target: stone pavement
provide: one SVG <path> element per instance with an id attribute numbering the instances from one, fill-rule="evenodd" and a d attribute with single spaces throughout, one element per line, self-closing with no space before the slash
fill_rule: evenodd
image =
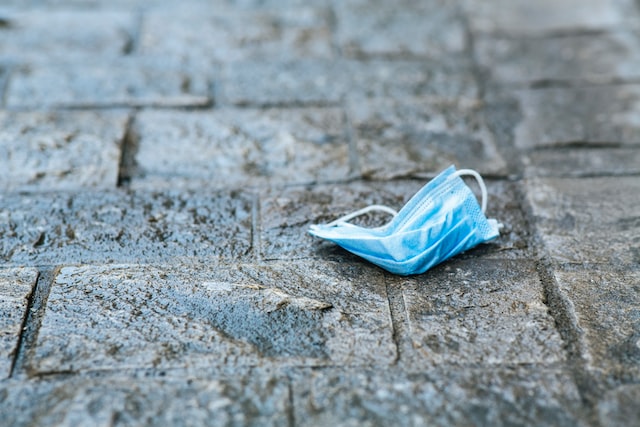
<path id="1" fill-rule="evenodd" d="M 0 19 L 0 424 L 9 426 L 90 425 L 407 425 L 640 426 L 640 3 L 633 0 L 398 0 L 153 0 L 1 0 Z M 431 177 L 451 163 L 480 171 L 487 179 L 490 215 L 506 224 L 499 239 L 461 255 L 420 276 L 396 277 L 306 233 L 308 227 L 375 202 L 399 207 Z M 380 225 L 387 218 L 371 216 L 362 221 Z"/>

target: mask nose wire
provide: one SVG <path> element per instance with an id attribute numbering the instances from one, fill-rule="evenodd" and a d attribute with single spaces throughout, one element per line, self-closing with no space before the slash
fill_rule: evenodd
<path id="1" fill-rule="evenodd" d="M 365 214 L 374 211 L 379 211 L 387 213 L 393 216 L 397 215 L 397 211 L 389 207 L 382 205 L 371 205 L 366 207 L 343 216 L 325 225 L 328 226 L 334 226 L 340 223 L 348 221 L 354 218 Z"/>
<path id="2" fill-rule="evenodd" d="M 450 177 L 471 176 L 475 178 L 480 188 L 481 194 L 481 210 L 484 215 L 486 213 L 487 201 L 487 190 L 484 181 L 481 176 L 477 171 L 470 169 L 461 169 L 451 174 Z"/>

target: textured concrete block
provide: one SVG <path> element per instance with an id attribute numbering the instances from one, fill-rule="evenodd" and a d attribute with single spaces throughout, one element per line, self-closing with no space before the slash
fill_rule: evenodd
<path id="1" fill-rule="evenodd" d="M 131 43 L 135 29 L 134 13 L 117 11 L 63 10 L 39 10 L 35 9 L 7 12 L 3 16 L 4 24 L 0 29 L 0 60 L 10 60 L 14 62 L 45 63 L 74 60 L 86 60 L 98 57 L 109 57 L 114 58 L 127 52 Z"/>
<path id="2" fill-rule="evenodd" d="M 202 106 L 211 103 L 209 83 L 202 73 L 174 66 L 163 60 L 141 60 L 137 58 L 127 58 L 98 64 L 94 62 L 87 64 L 34 65 L 20 68 L 11 75 L 6 97 L 6 105 L 10 107 L 25 108 L 60 107 L 146 106 Z"/>
<path id="3" fill-rule="evenodd" d="M 314 109 L 264 110 L 220 110 L 212 112 L 143 112 L 136 118 L 135 129 L 138 139 L 136 157 L 138 173 L 133 176 L 131 185 L 135 188 L 187 187 L 196 188 L 208 187 L 229 188 L 300 183 L 344 179 L 349 176 L 349 160 L 344 119 L 341 109 Z"/>
<path id="4" fill-rule="evenodd" d="M 252 366 L 272 363 L 315 366 L 331 364 L 350 365 L 375 364 L 387 365 L 395 359 L 387 297 L 381 273 L 355 266 L 330 263 L 309 263 L 305 266 L 281 264 L 261 267 L 248 265 L 216 266 L 208 270 L 193 266 L 98 266 L 66 267 L 61 270 L 52 286 L 35 349 L 29 361 L 29 368 L 35 372 L 76 371 L 130 368 L 201 368 L 215 366 Z"/>
<path id="5" fill-rule="evenodd" d="M 325 9 L 306 6 L 277 9 L 262 9 L 219 7 L 190 7 L 186 6 L 169 10 L 152 10 L 145 15 L 141 31 L 139 47 L 142 55 L 167 56 L 189 62 L 206 60 L 223 63 L 233 61 L 252 59 L 266 60 L 302 58 L 300 57 L 327 58 L 332 56 L 329 16 Z"/>
<path id="6" fill-rule="evenodd" d="M 573 89 L 559 88 L 519 91 L 517 94 L 524 117 L 516 128 L 515 143 L 518 148 L 525 149 L 562 146 L 579 144 L 587 146 L 592 145 L 600 146 L 604 145 L 615 146 L 622 144 L 638 144 L 640 140 L 640 123 L 638 119 L 640 112 L 640 85 L 617 85 L 615 86 L 601 86 Z"/>
<path id="7" fill-rule="evenodd" d="M 206 379 L 185 375 L 164 378 L 137 376 L 68 377 L 25 382 L 5 382 L 0 385 L 0 416 L 5 424 L 17 427 L 30 426 L 126 425 L 217 426 L 222 425 L 277 426 L 286 425 L 289 414 L 289 395 L 287 382 L 272 374 L 254 371 L 249 373 L 221 376 Z"/>
<path id="8" fill-rule="evenodd" d="M 120 158 L 120 150 L 126 129 L 128 113 L 121 112 L 0 112 L 0 186 L 3 190 L 36 191 L 69 190 L 89 187 L 96 188 L 116 188 Z"/>
<path id="9" fill-rule="evenodd" d="M 352 182 L 347 185 L 334 185 L 316 186 L 312 188 L 289 188 L 270 191 L 262 197 L 260 209 L 260 241 L 262 258 L 270 259 L 333 258 L 350 262 L 363 262 L 332 243 L 311 237 L 307 232 L 310 224 L 327 223 L 339 217 L 372 204 L 383 204 L 399 210 L 429 180 L 421 179 L 409 181 L 396 181 L 384 183 L 368 182 Z M 487 181 L 489 197 L 487 213 L 489 217 L 496 218 L 505 225 L 498 240 L 477 247 L 460 256 L 466 257 L 501 258 L 522 258 L 530 255 L 528 244 L 528 230 L 523 217 L 521 208 L 515 200 L 517 190 L 513 184 L 503 182 Z M 352 222 L 368 227 L 379 226 L 390 220 L 390 215 L 372 213 L 356 219 Z M 474 189 L 474 184 L 469 182 L 470 187 Z"/>
<path id="10" fill-rule="evenodd" d="M 467 367 L 463 369 L 457 366 L 441 368 L 413 374 L 392 371 L 334 370 L 299 371 L 293 381 L 294 411 L 296 425 L 308 426 L 325 425 L 360 426 L 414 426 L 418 425 L 451 426 L 486 425 L 496 426 L 519 425 L 544 426 L 552 425 L 565 426 L 585 425 L 576 415 L 580 410 L 580 397 L 576 386 L 569 375 L 561 370 L 534 365 L 529 367 L 501 368 L 482 370 Z"/>
<path id="11" fill-rule="evenodd" d="M 27 311 L 28 299 L 34 287 L 38 274 L 37 269 L 27 268 L 0 268 L 0 295 L 2 295 L 0 302 L 0 379 L 7 378 L 10 373 L 12 363 L 22 329 L 22 324 Z"/>
<path id="12" fill-rule="evenodd" d="M 475 40 L 476 56 L 479 62 L 489 73 L 493 80 L 499 83 L 512 84 L 570 83 L 575 82 L 601 83 L 630 80 L 637 80 L 640 76 L 640 32 L 617 31 L 600 34 L 581 34 L 569 36 L 541 38 L 520 38 L 516 39 L 487 37 L 480 37 Z"/>
<path id="13" fill-rule="evenodd" d="M 353 102 L 349 105 L 348 114 L 355 131 L 355 136 L 361 167 L 361 173 L 366 177 L 385 179 L 410 176 L 422 173 L 435 173 L 453 164 L 463 167 L 471 167 L 483 174 L 499 174 L 504 172 L 505 163 L 497 150 L 491 134 L 485 126 L 480 103 L 475 102 L 431 101 L 423 99 L 397 101 L 381 100 L 366 102 Z"/>
<path id="14" fill-rule="evenodd" d="M 598 178 L 564 179 L 531 179 L 526 182 L 527 198 L 531 208 L 538 236 L 542 241 L 548 254 L 557 262 L 578 263 L 609 263 L 615 265 L 627 265 L 640 262 L 640 229 L 638 215 L 640 211 L 640 180 L 636 177 L 604 177 Z"/>
<path id="15" fill-rule="evenodd" d="M 410 278 L 398 278 L 394 281 L 401 288 L 409 326 L 410 343 L 401 360 L 408 364 L 410 370 L 421 371 L 426 366 L 448 363 L 479 365 L 554 363 L 564 360 L 564 345 L 545 304 L 543 288 L 533 263 L 522 261 L 505 261 L 471 260 L 448 263 L 427 274 Z"/>
<path id="16" fill-rule="evenodd" d="M 524 159 L 526 175 L 530 176 L 581 177 L 631 175 L 640 174 L 640 150 L 636 148 L 597 148 L 591 149 L 567 148 L 565 149 L 541 150 L 528 153 Z"/>
<path id="17" fill-rule="evenodd" d="M 0 195 L 0 259 L 9 264 L 30 265 L 97 262 L 101 263 L 188 259 L 213 260 L 222 258 L 235 259 L 247 257 L 251 250 L 251 220 L 254 198 L 246 193 L 201 191 L 197 193 L 140 193 L 102 192 L 98 195 L 94 193 L 48 193 L 29 195 Z"/>
<path id="18" fill-rule="evenodd" d="M 560 289 L 572 303 L 587 351 L 586 359 L 589 367 L 604 376 L 621 382 L 637 382 L 640 378 L 640 270 L 632 269 L 625 271 L 609 271 L 605 265 L 580 269 L 557 269 L 554 274 Z"/>
<path id="19" fill-rule="evenodd" d="M 350 56 L 372 56 L 383 55 L 390 56 L 407 55 L 434 58 L 463 53 L 466 39 L 463 22 L 455 7 L 446 1 L 422 2 L 403 1 L 391 3 L 379 0 L 375 1 L 352 1 L 334 2 L 337 25 L 337 40 L 343 52 Z"/>
<path id="20" fill-rule="evenodd" d="M 465 0 L 465 7 L 472 32 L 503 34 L 513 36 L 536 36 L 548 34 L 596 31 L 601 30 L 612 30 L 624 28 L 638 28 L 639 16 L 634 0 L 591 0 L 587 8 L 582 0 L 567 0 L 560 2 L 553 0 L 540 0 L 533 3 L 527 0 L 501 0 L 489 2 L 480 2 L 472 0 Z"/>

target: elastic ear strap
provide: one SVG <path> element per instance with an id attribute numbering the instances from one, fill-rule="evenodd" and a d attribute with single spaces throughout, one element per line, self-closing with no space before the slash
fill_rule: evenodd
<path id="1" fill-rule="evenodd" d="M 480 188 L 481 192 L 481 208 L 483 215 L 486 211 L 487 201 L 487 190 L 484 182 L 481 176 L 477 171 L 469 169 L 462 169 L 457 171 L 450 175 L 450 177 L 471 176 L 475 178 Z"/>
<path id="2" fill-rule="evenodd" d="M 394 216 L 397 215 L 397 211 L 389 207 L 382 205 L 371 205 L 356 211 L 343 216 L 325 225 L 328 226 L 333 226 L 338 224 L 373 211 L 381 211 L 390 214 Z"/>

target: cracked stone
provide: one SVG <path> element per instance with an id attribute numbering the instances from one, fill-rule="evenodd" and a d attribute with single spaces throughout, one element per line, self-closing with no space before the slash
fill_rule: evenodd
<path id="1" fill-rule="evenodd" d="M 128 116 L 125 112 L 0 112 L 0 171 L 0 187 L 6 190 L 22 191 L 39 190 L 72 190 L 89 187 L 102 189 L 114 188 L 117 184 L 121 142 L 124 137 Z"/>
<path id="2" fill-rule="evenodd" d="M 558 263 L 601 263 L 615 265 L 628 265 L 640 262 L 640 199 L 634 196 L 640 193 L 640 181 L 635 177 L 603 177 L 599 178 L 546 178 L 530 179 L 525 182 L 528 202 L 530 205 L 537 234 L 544 244 L 546 252 Z"/>
<path id="3" fill-rule="evenodd" d="M 138 139 L 136 158 L 138 173 L 132 177 L 131 187 L 138 188 L 188 187 L 192 188 L 213 187 L 229 188 L 251 186 L 276 185 L 345 179 L 349 176 L 349 160 L 344 119 L 341 109 L 311 109 L 219 110 L 212 112 L 141 112 L 136 121 L 136 131 Z"/>
<path id="4" fill-rule="evenodd" d="M 405 345 L 405 352 L 403 357 L 411 370 L 421 370 L 426 366 L 447 363 L 482 365 L 553 363 L 564 361 L 563 341 L 555 327 L 555 322 L 544 302 L 544 292 L 534 264 L 526 261 L 484 260 L 451 261 L 429 273 L 411 278 L 397 278 L 393 281 L 401 288 L 406 309 L 409 328 L 410 342 Z"/>
<path id="5" fill-rule="evenodd" d="M 0 195 L 0 257 L 5 263 L 27 265 L 98 262 L 103 263 L 187 259 L 214 260 L 222 258 L 239 259 L 248 256 L 251 250 L 251 217 L 253 197 L 245 193 L 200 191 L 199 193 L 143 193 L 101 192 L 99 199 L 92 193 L 56 193 Z"/>
<path id="6" fill-rule="evenodd" d="M 304 267 L 284 264 L 265 266 L 240 265 L 230 266 L 219 265 L 208 271 L 187 266 L 86 266 L 62 268 L 51 289 L 36 346 L 29 361 L 29 370 L 39 373 L 127 368 L 200 368 L 214 366 L 253 366 L 274 363 L 289 365 L 348 365 L 377 364 L 388 365 L 396 357 L 383 274 L 356 266 L 313 262 Z"/>
<path id="7" fill-rule="evenodd" d="M 156 378 L 116 376 L 58 378 L 23 382 L 3 382 L 0 386 L 0 417 L 9 425 L 17 427 L 37 425 L 41 426 L 78 425 L 168 425 L 176 426 L 211 425 L 281 426 L 287 423 L 289 407 L 289 394 L 287 382 L 273 374 L 254 371 L 249 373 L 218 376 L 206 379 L 194 377 Z"/>
<path id="8" fill-rule="evenodd" d="M 358 1 L 334 2 L 337 25 L 337 39 L 341 48 L 347 55 L 356 57 L 379 56 L 394 56 L 405 55 L 434 58 L 463 53 L 466 45 L 465 29 L 460 14 L 446 0 L 426 3 L 406 1 L 390 3 L 381 0 L 373 1 Z"/>
<path id="9" fill-rule="evenodd" d="M 35 284 L 38 274 L 38 270 L 31 268 L 24 268 L 4 268 L 0 269 L 0 295 L 2 295 L 0 302 L 0 379 L 7 378 L 10 372 L 13 358 L 15 355 L 24 317 L 26 313 L 29 297 Z"/>
<path id="10" fill-rule="evenodd" d="M 572 89 L 562 88 L 553 88 L 521 91 L 517 92 L 524 117 L 517 127 L 515 133 L 515 143 L 518 148 L 525 149 L 560 147 L 569 145 L 600 146 L 618 146 L 624 144 L 640 144 L 640 85 L 617 85 L 615 86 L 601 86 Z"/>
<path id="11" fill-rule="evenodd" d="M 57 108 L 80 107 L 143 106 L 179 107 L 208 105 L 211 101 L 209 94 L 209 84 L 203 73 L 197 71 L 170 65 L 166 61 L 134 58 L 127 58 L 102 64 L 90 63 L 51 64 L 20 67 L 10 78 L 6 99 L 6 105 L 13 108 L 34 108 L 53 107 Z"/>
<path id="12" fill-rule="evenodd" d="M 363 176 L 379 179 L 388 179 L 410 176 L 423 173 L 435 173 L 453 164 L 478 170 L 482 174 L 499 174 L 504 172 L 505 163 L 497 150 L 491 134 L 485 126 L 480 103 L 472 101 L 446 101 L 432 102 L 422 99 L 400 101 L 380 100 L 365 102 L 351 102 L 347 112 L 355 130 L 356 145 L 360 156 L 361 169 Z"/>
<path id="13" fill-rule="evenodd" d="M 489 70 L 491 77 L 499 83 L 512 84 L 538 84 L 547 82 L 584 83 L 603 83 L 630 80 L 638 80 L 640 76 L 640 32 L 616 31 L 597 35 L 589 34 L 582 34 L 560 37 L 514 39 L 481 37 L 476 39 L 475 44 L 479 63 Z"/>

